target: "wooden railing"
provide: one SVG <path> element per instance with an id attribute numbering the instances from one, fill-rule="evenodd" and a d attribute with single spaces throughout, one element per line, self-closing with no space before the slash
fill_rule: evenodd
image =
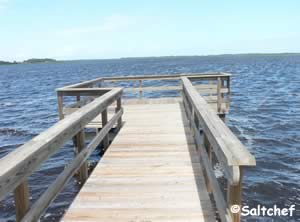
<path id="1" fill-rule="evenodd" d="M 216 114 L 207 103 L 204 98 L 200 95 L 187 77 L 182 77 L 182 83 L 183 91 L 182 95 L 183 99 L 183 103 L 186 111 L 197 147 L 197 148 L 205 172 L 208 191 L 213 193 L 220 218 L 222 222 L 240 221 L 240 213 L 233 214 L 230 210 L 233 205 L 241 205 L 242 181 L 242 177 L 243 167 L 254 166 L 256 165 L 255 159 L 242 144 L 239 140 Z M 212 155 L 214 154 L 221 165 L 228 183 L 227 193 L 227 197 L 225 198 L 214 172 L 212 162 Z"/>
<path id="2" fill-rule="evenodd" d="M 87 168 L 87 159 L 95 149 L 107 136 L 111 128 L 116 124 L 121 128 L 121 118 L 123 111 L 121 104 L 122 88 L 106 89 L 94 89 L 78 88 L 89 86 L 90 83 L 78 84 L 68 88 L 64 88 L 67 92 L 58 92 L 59 96 L 59 102 L 61 102 L 60 93 L 72 94 L 77 89 L 77 97 L 79 89 L 81 95 L 90 95 L 97 96 L 94 100 L 80 109 L 65 118 L 61 115 L 61 120 L 51 127 L 42 133 L 4 157 L 0 161 L 0 200 L 4 198 L 9 192 L 14 192 L 16 209 L 16 220 L 27 222 L 37 221 L 42 214 L 72 176 L 78 171 L 81 183 L 85 181 L 88 175 Z M 27 179 L 45 161 L 61 147 L 72 138 L 76 138 L 77 153 L 75 157 L 65 168 L 56 179 L 40 197 L 29 209 L 29 189 Z M 84 139 L 84 129 L 86 125 L 101 113 L 103 117 L 102 128 L 87 145 Z M 117 105 L 114 116 L 109 120 L 107 118 L 107 107 L 116 102 Z"/>
<path id="3" fill-rule="evenodd" d="M 179 97 L 182 89 L 181 82 L 181 77 L 186 77 L 193 82 L 198 93 L 203 96 L 208 103 L 212 104 L 216 104 L 216 111 L 220 114 L 224 114 L 228 111 L 230 102 L 230 78 L 231 74 L 225 73 L 219 72 L 221 73 L 193 73 L 189 74 L 155 75 L 133 76 L 111 77 L 102 77 L 101 82 L 102 86 L 111 83 L 131 82 L 135 86 L 126 86 L 122 85 L 124 88 L 124 94 L 137 92 L 139 98 L 143 98 L 145 92 L 155 92 L 170 91 L 177 92 Z M 154 86 L 148 81 L 159 81 L 159 86 Z M 172 80 L 177 81 L 177 83 L 170 85 L 168 85 L 168 81 Z M 113 87 L 110 84 L 109 87 Z"/>

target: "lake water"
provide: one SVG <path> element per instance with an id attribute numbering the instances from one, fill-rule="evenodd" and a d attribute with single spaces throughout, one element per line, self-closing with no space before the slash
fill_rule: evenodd
<path id="1" fill-rule="evenodd" d="M 160 58 L 84 61 L 79 61 L 49 64 L 26 64 L 6 66 L 0 66 L 0 158 L 15 149 L 53 124 L 58 120 L 55 88 L 69 84 L 104 76 L 188 73 L 215 71 L 229 72 L 233 74 L 231 83 L 232 97 L 230 113 L 227 117 L 227 122 L 231 129 L 255 156 L 257 161 L 257 167 L 246 170 L 243 185 L 243 204 L 255 208 L 258 204 L 270 207 L 275 204 L 280 207 L 288 207 L 292 204 L 296 204 L 296 213 L 292 218 L 286 217 L 263 218 L 245 217 L 243 221 L 300 221 L 300 56 L 237 56 Z M 36 200 L 63 168 L 66 162 L 72 159 L 73 155 L 72 145 L 67 144 L 30 177 L 31 201 Z M 41 221 L 57 221 L 69 205 L 79 188 L 73 179 L 58 197 L 45 214 Z M 6 199 L 0 202 L 0 221 L 14 221 L 14 204 L 12 195 L 9 195 Z M 93 155 L 92 160 L 98 159 L 97 154 Z"/>

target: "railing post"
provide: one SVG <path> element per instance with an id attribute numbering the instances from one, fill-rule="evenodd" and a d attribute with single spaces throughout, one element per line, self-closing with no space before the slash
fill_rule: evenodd
<path id="1" fill-rule="evenodd" d="M 219 76 L 217 79 L 217 112 L 220 113 L 221 111 L 222 100 L 221 93 L 221 88 L 222 86 L 221 79 Z"/>
<path id="2" fill-rule="evenodd" d="M 230 101 L 231 92 L 230 87 L 230 76 L 228 76 L 227 79 L 227 88 L 228 90 L 226 98 L 227 98 L 226 103 L 226 109 L 228 110 L 229 109 Z"/>
<path id="3" fill-rule="evenodd" d="M 29 209 L 29 189 L 27 180 L 26 180 L 23 182 L 15 189 L 14 194 L 16 214 L 16 221 L 19 222 L 20 222 L 25 215 Z"/>
<path id="4" fill-rule="evenodd" d="M 142 80 L 139 80 L 139 95 L 141 99 L 143 94 L 142 87 Z"/>
<path id="5" fill-rule="evenodd" d="M 205 133 L 203 133 L 203 144 L 207 153 L 209 160 L 210 164 L 212 161 L 212 148 L 210 143 Z M 206 183 L 207 190 L 210 194 L 212 191 L 212 187 L 209 181 L 208 176 L 206 176 L 206 181 L 205 179 Z"/>
<path id="6" fill-rule="evenodd" d="M 102 119 L 102 130 L 107 123 L 108 121 L 108 116 L 107 109 L 105 109 L 102 113 L 101 115 Z M 103 150 L 105 151 L 109 145 L 109 133 L 104 137 L 103 142 Z"/>
<path id="7" fill-rule="evenodd" d="M 82 130 L 75 136 L 76 144 L 76 154 L 78 155 L 85 147 L 85 135 L 84 130 Z M 78 179 L 82 186 L 83 183 L 84 184 L 88 177 L 88 164 L 86 160 L 79 169 L 78 172 L 79 177 Z M 80 101 L 80 96 L 76 96 L 77 103 L 78 102 Z"/>
<path id="8" fill-rule="evenodd" d="M 85 147 L 85 135 L 84 130 L 82 130 L 75 136 L 76 142 L 76 154 L 78 155 Z M 78 171 L 79 177 L 79 179 L 78 179 L 82 186 L 83 183 L 84 184 L 88 177 L 88 164 L 86 160 L 82 165 Z"/>
<path id="9" fill-rule="evenodd" d="M 58 108 L 59 118 L 60 120 L 64 118 L 63 111 L 63 93 L 58 91 L 57 94 Z"/>
<path id="10" fill-rule="evenodd" d="M 239 205 L 237 206 L 241 207 L 242 186 L 242 167 L 239 167 L 239 171 L 240 175 L 239 183 L 235 185 L 228 184 L 227 196 L 227 200 L 229 209 L 234 205 Z M 242 211 L 240 210 L 239 212 L 235 213 L 232 213 L 231 211 L 231 217 L 232 215 L 233 222 L 240 222 L 241 216 L 240 212 Z"/>
<path id="11" fill-rule="evenodd" d="M 122 109 L 121 96 L 117 99 L 117 105 L 115 113 L 116 111 L 116 113 Z M 122 125 L 122 116 L 121 116 L 118 121 L 117 128 L 120 129 Z"/>

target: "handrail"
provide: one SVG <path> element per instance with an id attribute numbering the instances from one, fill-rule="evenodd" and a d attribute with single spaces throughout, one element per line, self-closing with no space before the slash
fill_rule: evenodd
<path id="1" fill-rule="evenodd" d="M 179 81 L 181 77 L 189 77 L 190 79 L 207 78 L 207 79 L 211 78 L 222 77 L 226 77 L 231 76 L 231 74 L 222 72 L 210 72 L 212 73 L 206 72 L 208 73 L 186 73 L 167 75 L 135 75 L 111 77 L 102 77 L 102 80 L 105 81 L 124 81 L 143 80 L 147 80 L 174 79 L 179 79 Z"/>
<path id="2" fill-rule="evenodd" d="M 242 179 L 242 168 L 244 167 L 256 165 L 255 159 L 225 124 L 216 114 L 206 102 L 202 96 L 200 95 L 187 77 L 182 77 L 182 91 L 183 103 L 188 116 L 198 150 L 199 156 L 201 157 L 205 172 L 208 191 L 213 193 L 220 217 L 222 222 L 236 222 L 240 221 L 240 213 L 232 214 L 229 209 L 234 204 L 241 205 Z M 214 152 L 218 160 L 221 164 L 228 182 L 227 197 L 227 204 L 224 198 L 220 187 L 214 173 L 212 165 L 212 152 Z M 200 130 L 203 130 L 203 136 L 201 136 Z"/>
<path id="3" fill-rule="evenodd" d="M 9 192 L 15 191 L 16 206 L 17 214 L 17 221 L 20 221 L 28 210 L 29 200 L 27 177 L 31 175 L 36 169 L 56 151 L 69 140 L 75 137 L 80 138 L 79 145 L 80 149 L 75 159 L 63 171 L 52 185 L 40 198 L 32 207 L 25 217 L 23 221 L 34 221 L 38 219 L 45 209 L 53 200 L 64 185 L 79 168 L 84 171 L 83 176 L 87 177 L 87 168 L 82 167 L 88 157 L 96 147 L 107 135 L 109 131 L 116 122 L 120 128 L 120 120 L 123 113 L 121 105 L 122 88 L 114 88 L 107 92 L 101 96 L 96 98 L 91 102 L 65 118 L 61 120 L 54 125 L 31 140 L 2 158 L 0 161 L 1 172 L 0 173 L 0 200 L 4 198 Z M 117 100 L 117 106 L 115 115 L 110 119 L 96 135 L 86 148 L 84 144 L 84 132 L 83 130 L 88 123 L 101 113 L 106 115 L 107 120 L 107 107 Z"/>

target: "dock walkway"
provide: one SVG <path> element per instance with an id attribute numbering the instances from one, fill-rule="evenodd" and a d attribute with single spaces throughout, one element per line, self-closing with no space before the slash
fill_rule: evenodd
<path id="1" fill-rule="evenodd" d="M 197 157 L 195 146 L 183 108 L 179 102 L 174 104 L 158 104 L 128 105 L 124 106 L 124 124 L 117 136 L 98 164 L 63 218 L 64 222 L 79 221 L 127 222 L 182 221 L 214 221 L 214 214 L 206 187 L 198 156 Z"/>

